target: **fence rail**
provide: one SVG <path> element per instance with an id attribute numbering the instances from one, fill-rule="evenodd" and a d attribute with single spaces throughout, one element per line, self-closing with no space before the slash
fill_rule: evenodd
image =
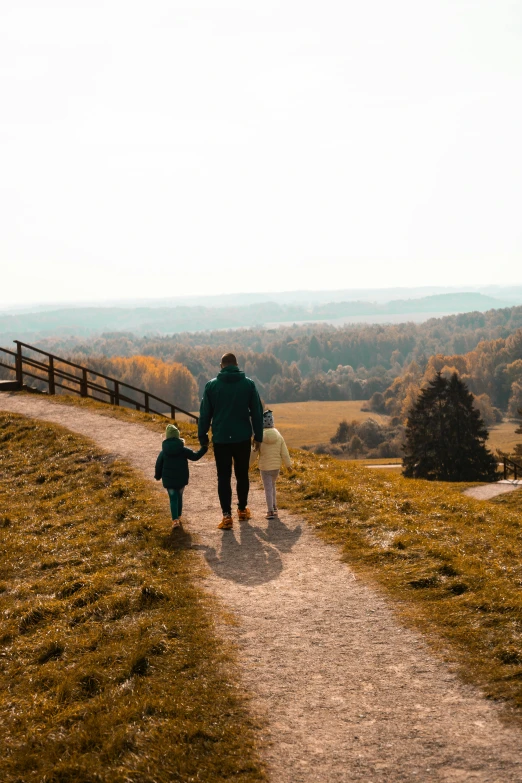
<path id="1" fill-rule="evenodd" d="M 504 480 L 508 480 L 508 473 L 514 473 L 514 479 L 516 482 L 518 478 L 522 477 L 522 466 L 505 456 L 503 456 L 503 472 Z"/>
<path id="2" fill-rule="evenodd" d="M 154 409 L 151 404 L 158 404 L 170 410 L 171 419 L 176 420 L 176 413 L 180 413 L 197 422 L 199 417 L 170 402 L 165 400 L 152 393 L 87 367 L 65 359 L 31 345 L 15 340 L 16 351 L 0 347 L 0 366 L 12 370 L 21 389 L 26 376 L 48 384 L 48 394 L 56 394 L 56 388 L 61 388 L 70 393 L 78 394 L 82 397 L 91 397 L 99 401 L 119 406 L 123 403 L 134 406 L 136 410 L 168 417 L 165 413 Z M 47 358 L 47 361 L 40 361 L 32 356 L 24 355 L 24 348 Z M 14 357 L 14 364 L 2 361 L 1 353 Z M 81 371 L 81 376 L 56 365 L 56 363 Z M 141 401 L 127 395 L 128 390 L 143 396 Z M 90 379 L 89 376 L 109 382 L 110 387 Z M 90 391 L 106 397 L 94 396 Z"/>

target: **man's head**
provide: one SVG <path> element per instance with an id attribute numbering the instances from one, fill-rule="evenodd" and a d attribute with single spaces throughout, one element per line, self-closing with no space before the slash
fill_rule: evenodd
<path id="1" fill-rule="evenodd" d="M 227 353 L 222 356 L 221 361 L 221 369 L 229 366 L 237 366 L 237 360 L 235 355 L 231 353 Z"/>

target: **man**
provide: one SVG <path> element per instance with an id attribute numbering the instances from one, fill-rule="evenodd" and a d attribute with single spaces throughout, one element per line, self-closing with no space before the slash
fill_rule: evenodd
<path id="1" fill-rule="evenodd" d="M 221 358 L 221 370 L 216 377 L 206 384 L 200 408 L 198 431 L 199 442 L 203 446 L 209 443 L 208 431 L 212 425 L 212 436 L 218 479 L 218 493 L 224 519 L 218 525 L 218 529 L 229 530 L 233 527 L 231 477 L 233 464 L 237 484 L 238 516 L 240 521 L 249 519 L 251 515 L 247 505 L 249 488 L 249 468 L 252 433 L 254 437 L 254 449 L 258 449 L 263 439 L 263 414 L 262 405 L 254 382 L 239 370 L 236 357 L 229 352 Z"/>

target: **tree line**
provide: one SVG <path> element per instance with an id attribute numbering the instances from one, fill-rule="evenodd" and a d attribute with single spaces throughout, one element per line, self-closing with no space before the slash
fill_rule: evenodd
<path id="1" fill-rule="evenodd" d="M 438 353 L 430 357 L 424 366 L 415 361 L 411 362 L 400 375 L 395 378 L 384 392 L 373 393 L 367 408 L 376 412 L 385 413 L 405 420 L 408 412 L 420 391 L 438 373 L 447 378 L 456 373 L 474 396 L 475 407 L 479 410 L 486 424 L 490 426 L 501 419 L 503 413 L 516 418 L 518 410 L 522 405 L 522 329 L 518 329 L 508 337 L 480 342 L 475 349 L 461 355 L 447 355 Z"/>
<path id="2" fill-rule="evenodd" d="M 222 331 L 188 332 L 167 336 L 152 335 L 141 337 L 128 332 L 110 332 L 91 338 L 57 336 L 37 341 L 39 347 L 64 356 L 73 356 L 81 363 L 107 367 L 108 360 L 127 360 L 134 357 L 132 376 L 137 387 L 151 383 L 150 364 L 144 360 L 185 366 L 194 380 L 193 396 L 201 396 L 204 384 L 218 372 L 220 356 L 229 350 L 237 354 L 241 366 L 255 381 L 266 402 L 287 402 L 311 400 L 368 400 L 371 408 L 403 418 L 408 405 L 423 383 L 439 369 L 446 373 L 453 368 L 458 370 L 483 407 L 483 414 L 489 422 L 497 416 L 495 409 L 512 412 L 522 405 L 522 337 L 515 336 L 522 327 L 522 306 L 481 313 L 477 312 L 432 319 L 422 324 L 366 325 L 335 327 L 322 324 L 311 324 L 273 329 L 256 328 Z M 168 370 L 155 363 L 155 378 L 168 378 Z M 169 398 L 178 393 L 173 377 L 166 384 L 171 384 Z M 181 380 L 180 391 L 186 403 L 192 392 L 181 391 Z M 131 372 L 126 364 L 121 364 L 122 371 Z"/>

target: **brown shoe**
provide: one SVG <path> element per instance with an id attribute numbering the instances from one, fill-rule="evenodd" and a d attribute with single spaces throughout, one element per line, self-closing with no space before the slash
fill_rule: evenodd
<path id="1" fill-rule="evenodd" d="M 251 517 L 251 513 L 248 507 L 247 507 L 243 510 L 238 509 L 238 517 L 239 521 L 245 521 L 250 519 Z"/>
<path id="2" fill-rule="evenodd" d="M 217 525 L 218 529 L 227 530 L 228 530 L 232 529 L 233 525 L 233 519 L 231 515 L 227 514 L 225 516 L 224 514 L 222 521 Z"/>

